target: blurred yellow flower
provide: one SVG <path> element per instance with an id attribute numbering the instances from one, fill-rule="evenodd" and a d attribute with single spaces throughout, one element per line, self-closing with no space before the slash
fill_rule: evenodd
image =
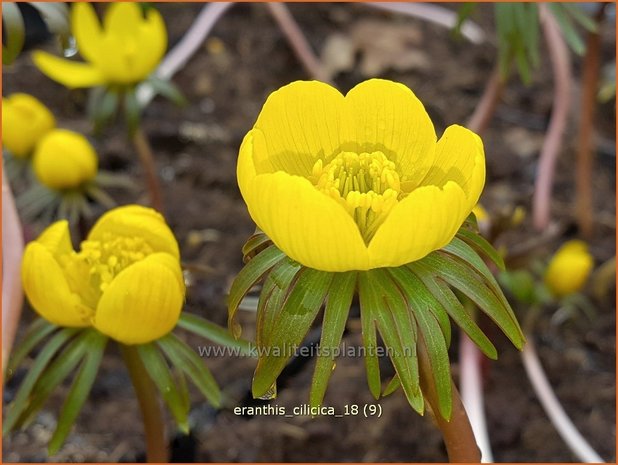
<path id="1" fill-rule="evenodd" d="M 151 209 L 135 205 L 130 205 L 111 210 L 100 218 L 94 226 L 78 252 L 73 250 L 67 221 L 58 221 L 47 228 L 38 239 L 28 244 L 23 257 L 22 279 L 25 292 L 34 309 L 43 317 L 54 324 L 71 327 L 93 326 L 104 334 L 125 344 L 140 344 L 149 342 L 163 336 L 173 329 L 180 315 L 184 299 L 185 291 L 176 239 L 161 215 Z"/>
<path id="2" fill-rule="evenodd" d="M 396 267 L 419 259 L 449 243 L 478 200 L 485 181 L 485 162 L 482 141 L 476 134 L 460 126 L 451 125 L 437 141 L 433 125 L 422 104 L 410 89 L 401 84 L 385 80 L 373 79 L 355 86 L 345 97 L 332 87 L 321 82 L 294 82 L 272 93 L 267 100 L 252 130 L 245 136 L 240 150 L 237 175 L 241 193 L 255 222 L 284 253 L 305 266 L 324 271 L 364 270 L 382 267 Z"/>
<path id="3" fill-rule="evenodd" d="M 36 148 L 33 158 L 33 169 L 39 181 L 48 188 L 56 190 L 74 189 L 93 179 L 97 175 L 98 161 L 97 154 L 92 146 L 83 135 L 65 129 L 56 129 L 45 135 Z"/>
<path id="4" fill-rule="evenodd" d="M 585 242 L 578 240 L 574 240 L 564 243 L 551 259 L 545 274 L 544 280 L 546 285 L 555 296 L 562 297 L 577 292 L 582 289 L 594 265 L 593 257 L 591 255 Z"/>
<path id="5" fill-rule="evenodd" d="M 9 151 L 14 157 L 24 158 L 30 155 L 35 146 L 45 134 L 55 127 L 55 118 L 46 106 L 33 96 L 23 93 L 16 93 L 2 99 L 2 139 L 3 147 Z"/>
<path id="6" fill-rule="evenodd" d="M 145 15 L 138 3 L 120 2 L 109 5 L 102 26 L 93 7 L 88 3 L 73 3 L 71 16 L 72 32 L 75 37 L 79 51 L 88 63 L 82 63 L 63 59 L 42 51 L 34 52 L 33 57 L 35 63 L 40 70 L 51 78 L 70 88 L 89 87 L 103 84 L 114 85 L 132 85 L 144 80 L 158 65 L 166 49 L 167 39 L 165 25 L 161 16 L 155 8 L 149 8 Z"/>

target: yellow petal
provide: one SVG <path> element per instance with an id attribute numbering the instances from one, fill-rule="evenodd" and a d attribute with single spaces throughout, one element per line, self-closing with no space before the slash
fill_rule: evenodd
<path id="1" fill-rule="evenodd" d="M 253 155 L 257 174 L 270 173 L 279 170 L 292 174 L 307 176 L 311 174 L 313 166 L 317 158 L 331 155 L 341 146 L 341 124 L 344 108 L 344 97 L 333 87 L 317 81 L 297 81 L 285 86 L 270 94 L 259 115 L 254 127 L 263 133 L 265 141 L 265 150 Z"/>
<path id="2" fill-rule="evenodd" d="M 98 330 L 112 338 L 126 344 L 143 344 L 162 337 L 174 328 L 181 312 L 185 290 L 182 281 L 182 273 L 178 259 L 166 253 L 155 253 L 128 267 L 115 277 L 100 298 L 93 324 Z"/>
<path id="3" fill-rule="evenodd" d="M 306 178 L 290 175 L 281 171 L 271 174 L 256 175 L 252 157 L 254 150 L 254 136 L 256 145 L 263 144 L 262 132 L 253 130 L 248 133 L 241 146 L 238 164 L 238 179 L 241 192 L 254 221 L 286 255 L 308 267 L 325 271 L 368 270 L 368 259 L 367 250 L 358 229 L 351 216 L 334 200 L 317 190 Z"/>
<path id="4" fill-rule="evenodd" d="M 416 189 L 394 207 L 369 244 L 370 268 L 389 267 L 396 267 L 422 258 L 431 252 L 444 246 L 450 242 L 469 213 L 472 207 L 468 208 L 466 196 L 461 187 L 450 180 L 442 189 L 435 186 L 424 186 Z"/>
<path id="5" fill-rule="evenodd" d="M 54 128 L 55 124 L 54 116 L 44 104 L 30 94 L 16 93 L 2 99 L 2 142 L 4 147 L 14 156 L 18 158 L 24 158 L 31 154 L 34 147 L 47 132 Z"/>
<path id="6" fill-rule="evenodd" d="M 346 121 L 343 138 L 348 142 L 354 142 L 360 145 L 360 150 L 369 151 L 379 150 L 399 165 L 399 171 L 405 178 L 409 190 L 415 187 L 433 164 L 436 136 L 433 124 L 423 105 L 409 88 L 401 84 L 386 80 L 372 79 L 356 85 L 345 97 L 346 109 Z"/>
<path id="7" fill-rule="evenodd" d="M 146 14 L 146 20 L 141 24 L 139 29 L 138 46 L 140 52 L 138 56 L 140 61 L 139 66 L 144 77 L 148 76 L 159 64 L 167 48 L 167 34 L 165 24 L 161 15 L 155 8 L 150 8 Z"/>
<path id="8" fill-rule="evenodd" d="M 96 176 L 98 165 L 98 157 L 93 147 L 83 135 L 65 129 L 57 129 L 50 132 L 41 140 L 36 149 L 33 159 L 34 172 L 41 183 L 51 189 L 61 190 L 77 188 Z"/>
<path id="9" fill-rule="evenodd" d="M 95 224 L 88 235 L 88 239 L 92 240 L 103 241 L 105 233 L 128 237 L 142 237 L 155 252 L 166 252 L 177 258 L 180 256 L 177 242 L 173 233 L 167 225 L 163 217 L 153 209 L 137 205 L 128 205 L 113 209 L 104 214 Z"/>
<path id="10" fill-rule="evenodd" d="M 128 2 L 113 2 L 108 8 L 105 14 L 104 21 L 105 35 L 117 35 L 124 38 L 129 37 L 135 37 L 137 28 L 144 20 L 141 7 L 138 3 Z"/>
<path id="11" fill-rule="evenodd" d="M 105 83 L 105 77 L 98 69 L 89 64 L 75 62 L 60 58 L 45 52 L 39 51 L 35 51 L 32 55 L 35 65 L 45 74 L 52 79 L 70 88 L 91 87 Z"/>
<path id="12" fill-rule="evenodd" d="M 102 39 L 102 32 L 100 23 L 95 11 L 91 4 L 85 3 L 75 3 L 72 7 L 72 13 L 71 17 L 72 31 L 77 43 L 80 54 L 87 60 L 93 62 L 97 61 L 101 54 L 100 44 Z"/>
<path id="13" fill-rule="evenodd" d="M 68 221 L 64 220 L 60 220 L 47 227 L 36 240 L 36 242 L 42 245 L 57 258 L 63 255 L 69 254 L 74 251 L 70 235 L 70 231 Z"/>
<path id="14" fill-rule="evenodd" d="M 25 293 L 34 309 L 44 318 L 50 322 L 59 326 L 78 327 L 88 326 L 93 311 L 85 306 L 78 295 L 72 292 L 60 266 L 50 251 L 42 244 L 38 242 L 31 242 L 25 249 L 22 266 L 22 281 Z M 50 232 L 50 236 L 59 232 L 54 230 Z M 43 242 L 47 242 L 52 238 L 48 236 Z"/>
<path id="15" fill-rule="evenodd" d="M 449 181 L 454 181 L 463 189 L 473 206 L 477 202 L 484 185 L 485 177 L 485 161 L 483 145 L 479 136 L 467 129 L 457 125 L 452 125 L 446 129 L 443 135 L 437 143 L 436 158 L 430 170 L 420 185 L 434 185 L 441 187 Z"/>

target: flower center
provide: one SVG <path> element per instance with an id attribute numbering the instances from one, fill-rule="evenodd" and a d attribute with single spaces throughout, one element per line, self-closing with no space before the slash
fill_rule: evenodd
<path id="1" fill-rule="evenodd" d="M 395 163 L 387 158 L 382 151 L 357 153 L 344 151 L 340 153 L 324 166 L 323 160 L 319 159 L 314 165 L 312 171 L 312 181 L 318 189 L 341 203 L 356 222 L 367 245 L 379 227 L 403 195 L 400 179 Z"/>
<path id="2" fill-rule="evenodd" d="M 96 240 L 86 240 L 81 243 L 81 251 L 73 252 L 64 264 L 65 270 L 71 288 L 80 295 L 90 308 L 96 309 L 97 303 L 103 291 L 108 287 L 111 282 L 123 269 L 153 253 L 153 249 L 146 242 L 143 238 L 135 237 L 118 236 L 110 233 L 105 233 L 101 241 Z"/>

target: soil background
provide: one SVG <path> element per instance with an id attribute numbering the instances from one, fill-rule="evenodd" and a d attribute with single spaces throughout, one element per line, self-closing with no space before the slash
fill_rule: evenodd
<path id="1" fill-rule="evenodd" d="M 238 148 L 270 92 L 291 81 L 308 78 L 264 4 L 238 4 L 219 21 L 206 43 L 174 79 L 190 103 L 182 109 L 158 97 L 145 111 L 144 126 L 154 148 L 164 191 L 167 218 L 179 241 L 189 283 L 186 310 L 226 325 L 225 295 L 233 278 L 242 266 L 240 247 L 255 229 L 236 185 L 235 166 Z M 414 414 L 400 391 L 379 401 L 383 411 L 381 418 L 346 417 L 341 419 L 234 415 L 233 406 L 254 405 L 248 393 L 255 361 L 230 357 L 206 359 L 228 400 L 218 413 L 194 393 L 191 437 L 174 436 L 174 426 L 167 418 L 175 460 L 205 462 L 386 461 L 446 462 L 447 458 L 440 435 L 429 417 Z M 352 67 L 333 76 L 337 86 L 344 92 L 366 78 L 368 72 L 408 84 L 426 106 L 439 134 L 451 123 L 464 124 L 477 103 L 496 60 L 492 5 L 482 4 L 472 18 L 485 30 L 488 41 L 480 45 L 454 39 L 449 30 L 418 20 L 354 4 L 294 4 L 288 6 L 315 50 L 325 53 L 335 33 L 347 38 L 354 48 Z M 543 308 L 534 336 L 543 364 L 561 402 L 579 429 L 606 461 L 615 461 L 615 289 L 613 284 L 600 296 L 591 298 L 597 310 L 593 319 L 580 314 L 558 326 L 550 321 L 557 308 Z M 542 62 L 527 87 L 513 74 L 484 137 L 488 175 L 482 202 L 492 214 L 523 206 L 528 214 L 522 224 L 501 239 L 507 249 L 538 240 L 529 215 L 538 156 L 552 107 L 553 82 L 547 52 L 542 42 Z M 3 438 L 3 461 L 140 461 L 144 456 L 141 419 L 130 382 L 117 351 L 109 350 L 90 397 L 62 451 L 48 460 L 45 444 L 53 432 L 56 414 L 69 387 L 60 388 L 29 428 Z M 500 359 L 484 363 L 487 420 L 496 462 L 546 462 L 575 460 L 545 415 L 525 374 L 518 351 L 488 322 L 486 328 L 499 351 Z M 595 233 L 589 244 L 598 265 L 615 255 L 615 101 L 599 106 L 595 175 Z M 40 74 L 25 53 L 14 65 L 3 70 L 3 96 L 19 91 L 32 93 L 52 109 L 61 126 L 89 134 L 91 129 L 85 118 L 86 90 L 69 91 Z M 572 116 L 557 168 L 552 209 L 553 219 L 561 233 L 533 248 L 534 257 L 545 260 L 562 241 L 578 235 L 573 216 L 575 150 L 580 97 L 581 57 L 573 57 L 574 83 Z M 115 190 L 111 192 L 118 203 L 147 203 L 136 158 L 119 122 L 93 139 L 104 169 L 135 177 L 135 191 Z M 348 404 L 375 403 L 367 389 L 362 359 L 340 358 L 324 402 L 340 410 Z M 307 403 L 314 360 L 296 360 L 279 385 L 279 396 L 271 403 L 290 408 Z M 172 46 L 181 38 L 202 6 L 198 4 L 160 4 Z M 614 61 L 615 34 L 613 17 L 603 31 L 603 64 Z M 9 402 L 28 367 L 28 361 L 4 389 L 4 403 Z M 345 338 L 346 345 L 360 344 L 360 324 L 352 317 Z M 254 313 L 241 312 L 245 338 L 253 337 Z M 454 377 L 458 376 L 458 340 L 455 336 L 450 349 Z M 31 240 L 44 225 L 26 225 L 27 240 Z M 33 317 L 32 310 L 25 309 L 20 334 Z M 515 308 L 522 319 L 527 309 Z M 189 337 L 191 344 L 205 344 Z"/>

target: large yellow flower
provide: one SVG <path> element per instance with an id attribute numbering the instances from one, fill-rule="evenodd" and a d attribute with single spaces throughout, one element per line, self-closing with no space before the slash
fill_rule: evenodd
<path id="1" fill-rule="evenodd" d="M 55 120 L 53 115 L 47 107 L 37 99 L 29 94 L 16 93 L 2 99 L 2 144 L 14 157 L 25 158 L 29 156 L 36 145 L 42 137 L 55 127 Z"/>
<path id="2" fill-rule="evenodd" d="M 555 296 L 561 297 L 580 291 L 585 284 L 591 272 L 594 265 L 594 261 L 585 242 L 578 240 L 571 240 L 562 245 L 552 258 L 549 264 L 544 277 L 545 284 Z"/>
<path id="3" fill-rule="evenodd" d="M 485 162 L 482 142 L 476 134 L 460 126 L 450 126 L 438 141 L 433 125 L 422 104 L 410 89 L 401 84 L 373 78 L 356 86 L 345 97 L 331 86 L 318 82 L 294 82 L 272 93 L 267 100 L 253 128 L 243 140 L 238 161 L 238 183 L 252 218 L 284 253 L 307 267 L 334 272 L 399 266 L 419 259 L 449 243 L 478 200 L 485 181 Z"/>
<path id="4" fill-rule="evenodd" d="M 118 2 L 109 6 L 102 26 L 92 6 L 87 3 L 75 3 L 72 8 L 71 22 L 73 35 L 75 36 L 78 48 L 87 63 L 81 63 L 60 58 L 45 52 L 38 51 L 33 54 L 34 63 L 51 78 L 70 88 L 89 87 L 103 84 L 118 85 L 132 85 L 145 79 L 156 67 L 164 54 L 167 44 L 167 36 L 165 26 L 160 14 L 153 7 L 144 15 L 138 3 Z"/>
<path id="5" fill-rule="evenodd" d="M 76 327 L 93 326 L 101 332 L 125 344 L 140 344 L 154 340 L 168 333 L 176 325 L 184 300 L 185 288 L 179 260 L 179 251 L 176 239 L 161 215 L 151 209 L 135 205 L 113 209 L 101 217 L 92 229 L 78 252 L 73 250 L 67 221 L 59 221 L 47 228 L 38 239 L 27 246 L 23 258 L 22 279 L 25 292 L 35 310 L 48 321 L 61 326 Z"/>

